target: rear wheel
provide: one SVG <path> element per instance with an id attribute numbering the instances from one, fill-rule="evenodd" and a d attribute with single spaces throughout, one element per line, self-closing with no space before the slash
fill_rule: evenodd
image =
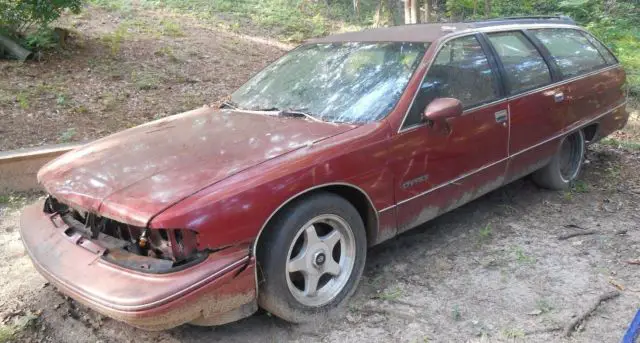
<path id="1" fill-rule="evenodd" d="M 266 228 L 258 245 L 256 254 L 258 259 L 262 280 L 259 286 L 259 304 L 266 310 L 283 319 L 293 322 L 307 322 L 325 315 L 345 302 L 354 292 L 362 273 L 366 256 L 366 235 L 363 222 L 357 210 L 345 199 L 330 193 L 319 193 L 301 199 L 288 207 Z"/>
<path id="2" fill-rule="evenodd" d="M 542 187 L 554 190 L 562 190 L 567 189 L 578 176 L 582 166 L 585 149 L 585 139 L 582 131 L 577 131 L 565 137 L 562 142 L 557 152 L 549 163 L 544 167 L 533 174 L 533 179 L 535 183 Z"/>

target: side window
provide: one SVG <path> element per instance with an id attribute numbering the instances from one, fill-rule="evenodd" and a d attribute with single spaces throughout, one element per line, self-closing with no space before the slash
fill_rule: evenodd
<path id="1" fill-rule="evenodd" d="M 494 47 L 505 69 L 510 95 L 545 85 L 551 83 L 551 74 L 548 66 L 543 58 L 532 43 L 526 38 L 522 32 L 516 31 L 511 32 L 505 32 L 488 34 L 488 38 Z"/>
<path id="2" fill-rule="evenodd" d="M 606 64 L 605 60 L 597 49 L 590 43 L 588 39 L 577 30 L 569 29 L 540 29 L 531 31 L 542 43 L 549 51 L 559 68 L 562 74 L 565 78 L 575 76 L 583 73 L 592 71 Z"/>
<path id="3" fill-rule="evenodd" d="M 603 44 L 590 34 L 586 32 L 581 32 L 589 41 L 592 45 L 596 47 L 596 48 L 604 58 L 606 60 L 607 64 L 614 64 L 618 63 L 617 59 L 615 57 Z"/>
<path id="4" fill-rule="evenodd" d="M 425 77 L 403 126 L 406 127 L 421 123 L 421 115 L 427 105 L 435 98 L 446 97 L 456 98 L 462 102 L 464 108 L 467 109 L 497 99 L 499 95 L 493 73 L 485 53 L 476 37 L 472 35 L 455 39 L 448 42 L 441 48 Z"/>

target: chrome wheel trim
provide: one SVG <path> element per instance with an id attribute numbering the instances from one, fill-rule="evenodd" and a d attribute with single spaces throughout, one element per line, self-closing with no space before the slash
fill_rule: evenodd
<path id="1" fill-rule="evenodd" d="M 566 183 L 570 182 L 576 178 L 581 166 L 583 154 L 584 154 L 584 144 L 580 133 L 576 133 L 569 136 L 564 139 L 560 148 L 560 156 L 559 171 L 561 179 Z"/>
<path id="2" fill-rule="evenodd" d="M 345 287 L 353 271 L 356 251 L 354 235 L 350 226 L 343 218 L 332 214 L 325 214 L 314 217 L 298 230 L 288 250 L 285 268 L 286 279 L 289 290 L 296 300 L 303 305 L 311 307 L 317 307 L 325 305 L 333 300 Z"/>

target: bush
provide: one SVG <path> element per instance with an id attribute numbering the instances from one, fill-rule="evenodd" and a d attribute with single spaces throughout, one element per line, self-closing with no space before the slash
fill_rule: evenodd
<path id="1" fill-rule="evenodd" d="M 38 31 L 47 28 L 49 24 L 58 18 L 62 12 L 68 9 L 75 13 L 80 12 L 82 0 L 0 0 L 0 30 L 10 35 L 18 35 L 23 33 L 36 24 Z"/>

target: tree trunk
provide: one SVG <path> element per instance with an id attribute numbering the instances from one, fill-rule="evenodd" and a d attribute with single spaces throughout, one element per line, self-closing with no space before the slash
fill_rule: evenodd
<path id="1" fill-rule="evenodd" d="M 485 0 L 485 17 L 488 18 L 491 16 L 491 0 Z"/>
<path id="2" fill-rule="evenodd" d="M 32 56 L 32 52 L 22 47 L 16 43 L 12 40 L 4 36 L 0 35 L 0 47 L 4 47 L 0 50 L 4 50 L 7 54 L 12 56 L 21 61 L 25 61 L 27 59 Z"/>
<path id="3" fill-rule="evenodd" d="M 359 3 L 360 5 L 360 0 L 353 0 L 353 4 L 354 12 L 357 18 L 358 17 L 359 17 L 360 12 Z"/>
<path id="4" fill-rule="evenodd" d="M 387 3 L 386 3 L 388 11 L 388 15 L 390 19 L 390 25 L 394 26 L 397 25 L 397 18 L 396 14 L 398 1 L 396 0 L 387 0 Z"/>
<path id="5" fill-rule="evenodd" d="M 379 0 L 375 11 L 374 18 L 373 27 L 379 27 L 391 25 L 396 25 L 395 18 L 395 12 L 396 0 Z"/>
<path id="6" fill-rule="evenodd" d="M 414 24 L 418 23 L 419 21 L 419 14 L 418 16 L 419 10 L 418 0 L 412 0 L 411 3 L 411 23 Z"/>
<path id="7" fill-rule="evenodd" d="M 477 10 L 478 0 L 474 0 L 473 3 L 473 17 L 475 18 L 477 15 Z"/>
<path id="8" fill-rule="evenodd" d="M 411 22 L 411 2 L 416 0 L 404 0 L 404 16 L 405 24 L 410 24 Z"/>
<path id="9" fill-rule="evenodd" d="M 426 0 L 425 3 L 425 20 L 428 24 L 429 23 L 433 21 L 432 17 L 433 5 L 433 0 Z"/>

